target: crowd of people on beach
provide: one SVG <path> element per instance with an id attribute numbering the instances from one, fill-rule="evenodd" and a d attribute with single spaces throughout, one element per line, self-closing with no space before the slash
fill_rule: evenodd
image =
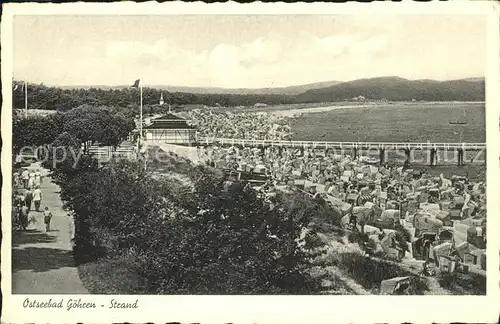
<path id="1" fill-rule="evenodd" d="M 219 111 L 208 109 L 198 109 L 187 112 L 187 117 L 193 125 L 197 126 L 200 137 L 219 138 L 233 138 L 255 140 L 261 139 L 265 140 L 290 139 L 290 127 L 285 123 L 282 118 L 278 118 L 268 113 L 236 113 Z"/>
<path id="2" fill-rule="evenodd" d="M 43 181 L 43 176 L 40 169 L 36 169 L 20 168 L 18 171 L 13 173 L 13 187 L 14 191 L 13 204 L 14 223 L 18 225 L 21 229 L 25 231 L 31 221 L 36 221 L 36 215 L 42 214 L 46 232 L 51 231 L 50 226 L 52 214 L 48 207 L 42 208 L 42 202 L 43 196 L 41 188 Z"/>
<path id="3" fill-rule="evenodd" d="M 297 183 L 306 185 L 309 191 L 332 194 L 344 199 L 348 192 L 359 192 L 362 188 L 367 187 L 373 195 L 383 195 L 384 190 L 390 190 L 388 199 L 402 199 L 413 194 L 417 191 L 439 192 L 440 199 L 451 199 L 457 195 L 462 195 L 470 202 L 476 202 L 480 197 L 484 198 L 485 183 L 472 183 L 464 177 L 454 176 L 450 179 L 446 179 L 444 175 L 432 176 L 428 173 L 406 167 L 394 165 L 381 165 L 367 164 L 346 154 L 340 155 L 325 150 L 269 147 L 265 148 L 215 147 L 209 147 L 202 150 L 205 159 L 211 165 L 217 168 L 251 173 L 264 174 L 269 178 L 268 183 L 276 186 L 283 185 L 292 186 Z"/>

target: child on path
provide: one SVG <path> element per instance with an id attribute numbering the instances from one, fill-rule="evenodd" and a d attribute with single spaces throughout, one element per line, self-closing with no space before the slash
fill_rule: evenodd
<path id="1" fill-rule="evenodd" d="M 18 175 L 18 173 L 14 173 L 13 176 L 13 183 L 14 187 L 18 187 L 20 183 L 19 173 Z"/>
<path id="2" fill-rule="evenodd" d="M 52 216 L 52 213 L 50 212 L 48 207 L 45 207 L 45 209 L 43 213 L 44 217 L 44 222 L 46 226 L 46 232 L 49 232 L 50 230 L 50 224 Z"/>
<path id="3" fill-rule="evenodd" d="M 33 191 L 33 199 L 36 211 L 39 212 L 42 197 L 42 193 L 39 187 L 35 187 L 37 188 Z"/>

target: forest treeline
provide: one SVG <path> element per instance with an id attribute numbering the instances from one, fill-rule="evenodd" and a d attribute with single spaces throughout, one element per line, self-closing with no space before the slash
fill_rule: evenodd
<path id="1" fill-rule="evenodd" d="M 159 105 L 161 93 L 166 104 L 175 105 L 200 105 L 229 107 L 236 106 L 252 106 L 259 102 L 270 105 L 303 103 L 329 102 L 350 100 L 355 97 L 362 96 L 369 100 L 407 101 L 411 100 L 434 101 L 484 101 L 485 85 L 484 80 L 461 80 L 447 81 L 419 80 L 413 81 L 400 78 L 389 77 L 366 79 L 340 83 L 332 86 L 313 89 L 297 94 L 248 94 L 228 93 L 224 94 L 202 93 L 172 92 L 156 88 L 143 88 L 143 102 L 145 106 Z M 40 84 L 28 84 L 27 96 L 30 109 L 67 111 L 85 104 L 95 106 L 122 107 L 136 107 L 139 103 L 139 90 L 135 88 L 108 89 L 92 88 L 67 89 L 58 87 L 51 87 Z M 14 81 L 15 89 L 13 93 L 14 108 L 21 109 L 25 106 L 23 83 L 18 81 Z"/>
<path id="2" fill-rule="evenodd" d="M 138 106 L 139 102 L 139 90 L 135 88 L 111 89 L 90 88 L 88 89 L 65 89 L 57 87 L 50 87 L 38 84 L 28 84 L 28 89 L 27 93 L 29 109 L 33 109 L 67 111 L 83 105 L 118 107 L 131 107 Z M 294 103 L 293 97 L 285 95 L 258 95 L 248 94 L 244 95 L 226 94 L 199 94 L 163 91 L 159 89 L 143 88 L 143 104 L 146 106 L 158 105 L 162 93 L 165 103 L 172 105 L 187 105 L 185 104 L 216 106 L 218 105 L 226 107 L 231 106 L 250 106 L 256 103 L 279 104 Z M 18 88 L 13 91 L 13 101 L 15 109 L 23 109 L 25 105 L 24 92 L 20 82 Z"/>

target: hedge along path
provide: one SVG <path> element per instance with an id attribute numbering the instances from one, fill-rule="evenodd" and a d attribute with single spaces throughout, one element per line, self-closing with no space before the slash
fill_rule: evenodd
<path id="1" fill-rule="evenodd" d="M 62 209 L 62 202 L 59 195 L 60 190 L 59 186 L 52 182 L 51 176 L 47 176 L 48 170 L 41 168 L 39 161 L 27 168 L 31 170 L 40 169 L 43 177 L 41 186 L 42 198 L 40 210 L 44 210 L 47 206 L 53 215 L 50 232 L 45 232 L 45 226 L 43 220 L 43 213 L 34 211 L 34 205 L 29 215 L 31 221 L 27 232 L 14 232 L 12 240 L 12 258 L 13 262 L 12 283 L 12 293 L 17 294 L 85 294 L 89 293 L 80 280 L 72 253 L 72 239 L 74 231 L 73 219 Z"/>

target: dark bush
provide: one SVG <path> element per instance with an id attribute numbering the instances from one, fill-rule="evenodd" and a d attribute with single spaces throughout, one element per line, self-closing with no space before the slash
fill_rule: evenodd
<path id="1" fill-rule="evenodd" d="M 477 295 L 486 295 L 486 277 L 478 274 L 472 273 L 465 274 L 456 272 L 450 273 L 444 273 L 442 272 L 438 274 L 438 281 L 441 287 L 449 290 L 458 291 L 466 291 L 470 294 Z"/>
<path id="2" fill-rule="evenodd" d="M 415 276 L 411 276 L 410 279 L 410 286 L 407 292 L 410 295 L 423 295 L 426 291 L 430 291 L 426 283 L 426 280 L 422 278 Z"/>
<path id="3" fill-rule="evenodd" d="M 143 265 L 139 270 L 148 281 L 150 292 L 176 294 L 305 294 L 319 290 L 318 283 L 305 272 L 310 265 L 305 253 L 301 251 L 296 242 L 302 230 L 309 221 L 305 216 L 298 222 L 293 212 L 284 208 L 271 209 L 263 199 L 259 198 L 254 190 L 239 183 L 235 183 L 226 190 L 221 182 L 210 196 L 197 197 L 198 213 L 190 215 L 190 219 L 180 218 L 172 218 L 158 225 L 151 234 L 149 248 L 143 250 L 139 257 Z"/>

